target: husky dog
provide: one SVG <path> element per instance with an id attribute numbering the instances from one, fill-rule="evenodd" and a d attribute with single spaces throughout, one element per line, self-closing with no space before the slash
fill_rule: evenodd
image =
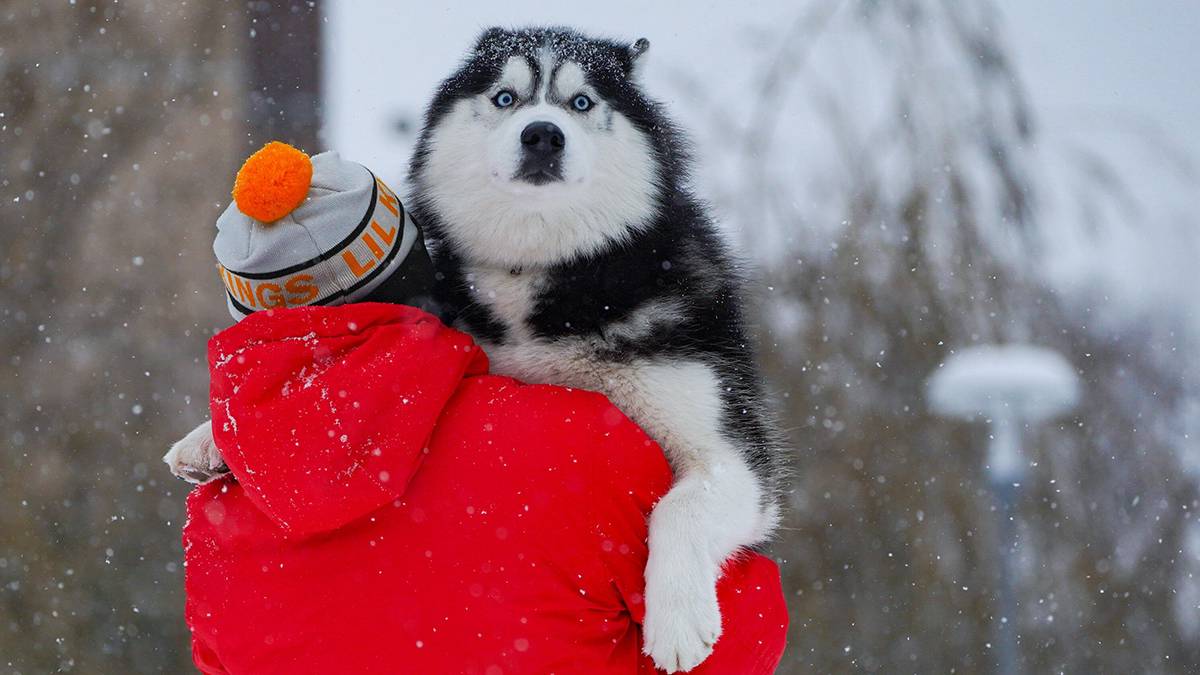
<path id="1" fill-rule="evenodd" d="M 781 438 L 770 417 L 745 330 L 739 272 L 703 205 L 688 189 L 688 161 L 679 132 L 640 88 L 638 73 L 648 43 L 644 38 L 631 44 L 589 38 L 565 29 L 487 30 L 462 66 L 442 84 L 429 108 L 410 169 L 410 210 L 426 231 L 439 273 L 441 300 L 455 324 L 479 339 L 496 371 L 519 379 L 601 391 L 661 444 L 675 470 L 676 482 L 651 513 L 645 598 L 644 649 L 665 671 L 689 670 L 707 657 L 722 628 L 715 587 L 724 562 L 741 548 L 761 543 L 770 535 L 777 519 L 776 492 L 784 460 Z"/>
<path id="2" fill-rule="evenodd" d="M 688 187 L 688 160 L 680 133 L 639 86 L 639 70 L 649 43 L 643 38 L 632 44 L 589 38 L 567 29 L 486 30 L 460 68 L 441 85 L 428 109 L 410 170 L 409 212 L 423 225 L 437 267 L 439 301 L 449 322 L 472 334 L 488 353 L 493 371 L 527 381 L 602 391 L 663 447 L 675 471 L 675 482 L 650 515 L 643 632 L 645 652 L 667 672 L 691 670 L 708 656 L 722 629 L 715 587 L 725 561 L 742 549 L 768 539 L 777 521 L 776 495 L 785 459 L 782 438 L 771 418 L 743 324 L 740 272 L 702 205 Z M 203 425 L 175 446 L 166 459 L 177 473 L 201 480 L 219 469 L 222 460 Z"/>

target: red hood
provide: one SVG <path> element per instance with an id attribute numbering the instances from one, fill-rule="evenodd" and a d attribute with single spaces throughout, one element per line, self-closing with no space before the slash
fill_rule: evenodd
<path id="1" fill-rule="evenodd" d="M 231 470 L 255 505 L 292 535 L 305 535 L 337 528 L 401 497 L 419 465 L 441 411 L 465 376 L 486 373 L 487 358 L 468 336 L 446 327 L 429 314 L 407 306 L 373 303 L 363 303 L 332 307 L 306 307 L 258 312 L 213 337 L 209 344 L 213 433 Z"/>

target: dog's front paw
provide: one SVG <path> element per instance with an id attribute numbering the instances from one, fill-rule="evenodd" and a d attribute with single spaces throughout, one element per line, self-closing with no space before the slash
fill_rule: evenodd
<path id="1" fill-rule="evenodd" d="M 655 560 L 653 549 L 647 569 L 645 601 L 646 611 L 643 627 L 643 652 L 652 658 L 657 667 L 669 673 L 688 671 L 700 664 L 710 655 L 722 629 L 716 590 L 716 574 L 703 569 L 702 565 L 694 562 L 670 568 L 661 560 Z"/>
<path id="2" fill-rule="evenodd" d="M 205 422 L 174 444 L 164 456 L 163 461 L 167 464 L 174 475 L 190 483 L 201 484 L 223 476 L 229 471 L 213 439 L 211 422 Z"/>

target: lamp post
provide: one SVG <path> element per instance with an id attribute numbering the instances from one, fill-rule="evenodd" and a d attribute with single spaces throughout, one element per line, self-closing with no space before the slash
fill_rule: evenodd
<path id="1" fill-rule="evenodd" d="M 1079 380 L 1070 363 L 1055 351 L 1030 345 L 973 346 L 953 354 L 927 380 L 927 399 L 932 410 L 939 415 L 970 420 L 983 419 L 989 423 L 991 432 L 986 465 L 990 488 L 999 508 L 1000 555 L 1002 559 L 1000 584 L 997 594 L 998 615 L 994 625 L 997 674 L 1017 675 L 1023 671 L 1018 659 L 1016 632 L 1017 607 L 1014 581 L 1017 540 L 1015 517 L 1019 488 L 1028 463 L 1021 454 L 1021 431 L 1025 426 L 1047 420 L 1072 408 L 1079 398 Z"/>

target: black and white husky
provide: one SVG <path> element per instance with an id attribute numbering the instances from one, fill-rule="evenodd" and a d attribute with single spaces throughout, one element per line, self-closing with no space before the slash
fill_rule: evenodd
<path id="1" fill-rule="evenodd" d="M 411 211 L 427 233 L 441 277 L 441 295 L 456 324 L 479 339 L 496 371 L 530 382 L 545 382 L 603 392 L 663 446 L 676 473 L 676 483 L 651 513 L 643 648 L 666 671 L 690 670 L 708 655 L 722 628 L 715 588 L 723 563 L 741 548 L 765 541 L 777 521 L 776 491 L 784 453 L 766 404 L 745 331 L 739 273 L 702 204 L 689 190 L 687 159 L 679 133 L 639 85 L 638 72 L 648 41 L 627 44 L 588 38 L 563 29 L 491 30 L 484 33 L 464 64 L 442 84 L 430 106 L 411 167 Z"/>
<path id="2" fill-rule="evenodd" d="M 679 132 L 639 87 L 638 71 L 649 42 L 622 43 L 585 37 L 565 29 L 487 30 L 462 66 L 442 84 L 429 108 L 411 167 L 409 210 L 424 227 L 438 269 L 440 302 L 454 324 L 475 336 L 489 356 L 494 371 L 529 382 L 550 383 L 603 392 L 662 445 L 676 473 L 675 484 L 651 512 L 645 597 L 644 650 L 665 671 L 690 670 L 708 656 L 722 629 L 715 587 L 723 564 L 740 550 L 767 540 L 777 520 L 776 494 L 785 454 L 766 403 L 745 330 L 739 272 L 703 206 L 688 188 L 688 161 Z M 187 474 L 189 456 L 201 478 L 220 461 L 203 426 L 174 448 L 173 470 Z"/>

